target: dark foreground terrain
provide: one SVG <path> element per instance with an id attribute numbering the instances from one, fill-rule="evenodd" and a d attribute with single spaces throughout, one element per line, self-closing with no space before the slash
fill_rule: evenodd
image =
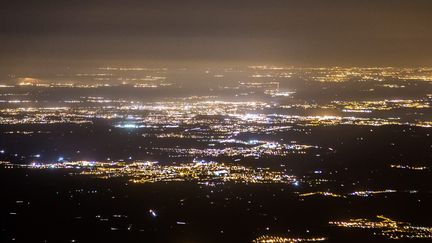
<path id="1" fill-rule="evenodd" d="M 144 184 L 129 183 L 125 178 L 101 179 L 86 175 L 78 175 L 76 169 L 49 169 L 5 168 L 0 169 L 1 196 L 0 219 L 0 241 L 35 242 L 250 242 L 262 235 L 290 237 L 326 237 L 329 242 L 391 242 L 395 241 L 377 234 L 379 230 L 346 228 L 329 225 L 330 221 L 364 218 L 374 220 L 377 215 L 383 215 L 397 221 L 408 222 L 415 226 L 432 226 L 432 206 L 431 163 L 431 129 L 399 126 L 385 126 L 373 128 L 356 126 L 313 127 L 309 136 L 300 136 L 294 139 L 305 143 L 312 141 L 321 146 L 331 147 L 336 151 L 318 156 L 298 155 L 270 159 L 266 162 L 269 167 L 291 166 L 291 172 L 300 179 L 300 185 L 280 184 L 255 184 L 233 183 L 206 185 L 190 182 L 164 182 Z M 128 152 L 127 147 L 141 142 L 140 129 L 134 130 L 137 134 L 118 130 L 115 136 L 104 137 L 102 128 L 95 125 L 93 128 L 76 126 L 50 127 L 52 133 L 35 135 L 37 139 L 19 135 L 1 134 L 2 144 L 5 151 L 19 150 L 24 155 L 34 154 L 39 147 L 45 148 L 44 156 L 53 158 L 61 152 L 67 155 L 68 149 L 62 144 L 77 144 L 69 142 L 82 130 L 91 131 L 84 140 L 84 148 L 110 152 L 112 156 L 125 157 Z M 423 171 L 403 168 L 391 168 L 391 163 L 427 167 Z M 388 193 L 379 193 L 366 196 L 355 196 L 354 191 L 374 191 L 393 190 Z M 299 195 L 317 191 L 324 191 L 344 196 L 338 197 L 320 195 L 304 196 Z M 53 134 L 65 133 L 50 144 L 42 144 L 38 141 L 49 141 Z M 427 242 L 428 239 L 401 239 L 396 242 Z M 2 160 L 13 157 L 15 152 L 4 152 Z M 18 159 L 15 163 L 29 163 Z M 123 145 L 117 141 L 129 141 Z M 119 144 L 110 147 L 113 142 Z M 225 158 L 213 158 L 220 161 Z"/>

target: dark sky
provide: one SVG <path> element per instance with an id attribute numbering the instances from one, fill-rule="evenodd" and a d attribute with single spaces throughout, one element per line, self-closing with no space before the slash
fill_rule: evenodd
<path id="1" fill-rule="evenodd" d="M 64 65 L 128 65 L 137 66 L 151 64 L 239 64 L 280 64 L 310 66 L 349 65 L 372 66 L 401 66 L 432 65 L 432 0 L 346 0 L 342 1 L 316 0 L 164 0 L 147 1 L 105 0 L 101 1 L 81 0 L 30 0 L 26 1 L 11 0 L 0 2 L 0 65 L 4 68 L 20 69 Z"/>

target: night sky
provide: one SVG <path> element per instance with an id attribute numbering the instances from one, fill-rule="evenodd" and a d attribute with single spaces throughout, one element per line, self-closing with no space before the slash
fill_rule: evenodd
<path id="1" fill-rule="evenodd" d="M 13 1 L 2 1 L 0 9 L 0 64 L 3 70 L 21 70 L 69 65 L 124 65 L 137 66 L 141 65 L 238 64 L 276 64 L 306 66 L 351 66 L 423 66 L 432 65 L 432 0 L 378 0 L 370 1 L 346 0 L 342 1 L 314 0 L 252 0 L 248 1 L 230 0 L 207 1 L 203 0 L 116 1 L 112 0 L 92 1 L 55 0 L 51 1 Z"/>

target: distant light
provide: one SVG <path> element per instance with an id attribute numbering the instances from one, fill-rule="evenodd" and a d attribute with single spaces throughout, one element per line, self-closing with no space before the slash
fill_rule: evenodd
<path id="1" fill-rule="evenodd" d="M 150 213 L 152 217 L 157 217 L 157 215 L 156 211 L 155 211 L 151 209 L 150 208 L 149 213 Z"/>
<path id="2" fill-rule="evenodd" d="M 125 128 L 134 128 L 138 127 L 134 124 L 125 124 L 118 127 Z"/>
<path id="3" fill-rule="evenodd" d="M 60 162 L 64 160 L 64 157 L 59 157 L 57 161 Z"/>
<path id="4" fill-rule="evenodd" d="M 3 154 L 5 153 L 5 150 L 0 150 L 0 153 Z"/>
<path id="5" fill-rule="evenodd" d="M 132 123 L 128 123 L 124 124 L 118 124 L 114 126 L 118 128 L 128 129 L 143 128 L 147 126 L 143 125 L 140 125 Z"/>
<path id="6" fill-rule="evenodd" d="M 277 145 L 273 143 L 267 143 L 267 147 L 270 149 L 273 149 L 277 147 Z"/>
<path id="7" fill-rule="evenodd" d="M 178 125 L 166 125 L 162 127 L 166 128 L 177 128 L 180 126 Z"/>
<path id="8" fill-rule="evenodd" d="M 39 163 L 33 162 L 32 164 L 31 162 L 31 167 L 35 168 L 39 168 L 41 165 Z"/>

